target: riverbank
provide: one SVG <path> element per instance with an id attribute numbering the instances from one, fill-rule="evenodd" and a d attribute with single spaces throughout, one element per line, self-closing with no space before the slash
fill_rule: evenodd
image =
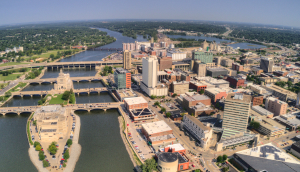
<path id="1" fill-rule="evenodd" d="M 81 152 L 81 145 L 78 143 L 79 139 L 81 123 L 80 121 L 80 117 L 74 113 L 73 113 L 76 118 L 76 122 L 75 131 L 73 137 L 73 142 L 71 148 L 70 157 L 67 163 L 67 165 L 64 171 L 65 172 L 73 172 L 75 168 L 76 164 L 79 159 Z"/>

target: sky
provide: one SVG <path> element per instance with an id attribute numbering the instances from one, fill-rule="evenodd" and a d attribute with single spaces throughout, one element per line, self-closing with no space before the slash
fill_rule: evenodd
<path id="1" fill-rule="evenodd" d="M 300 1 L 298 0 L 237 0 L 150 0 L 99 0 L 0 0 L 0 25 L 14 24 L 34 22 L 57 21 L 75 20 L 114 19 L 166 19 L 222 21 L 267 24 L 300 27 Z"/>

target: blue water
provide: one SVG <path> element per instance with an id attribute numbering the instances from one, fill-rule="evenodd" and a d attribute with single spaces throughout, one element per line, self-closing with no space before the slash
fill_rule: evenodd
<path id="1" fill-rule="evenodd" d="M 173 35 L 166 35 L 170 38 L 182 38 L 199 40 L 200 39 L 210 41 L 215 41 L 217 43 L 222 43 L 226 42 L 227 43 L 232 42 L 231 40 L 215 38 L 216 37 L 207 37 L 202 35 L 200 36 L 195 36 Z M 235 48 L 240 47 L 240 49 L 253 49 L 262 48 L 266 48 L 266 46 L 257 44 L 242 42 L 244 43 L 238 43 L 227 45 Z M 250 45 L 252 46 L 249 46 Z"/>

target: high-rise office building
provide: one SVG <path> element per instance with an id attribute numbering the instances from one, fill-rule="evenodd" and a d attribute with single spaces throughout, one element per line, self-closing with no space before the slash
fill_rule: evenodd
<path id="1" fill-rule="evenodd" d="M 158 61 L 156 56 L 149 56 L 145 58 L 143 58 L 142 63 L 143 67 L 142 72 L 143 83 L 148 87 L 153 88 L 157 86 L 157 67 Z"/>
<path id="2" fill-rule="evenodd" d="M 192 59 L 195 60 L 200 60 L 201 62 L 206 64 L 207 63 L 213 63 L 213 53 L 208 52 L 204 52 L 196 50 L 195 49 L 192 53 Z"/>
<path id="3" fill-rule="evenodd" d="M 131 74 L 128 70 L 121 68 L 117 68 L 114 73 L 114 77 L 115 83 L 118 89 L 122 89 L 131 88 Z"/>
<path id="4" fill-rule="evenodd" d="M 232 93 L 228 94 L 225 100 L 223 123 L 222 128 L 227 131 L 223 133 L 222 138 L 230 137 L 240 133 L 242 132 L 242 133 L 246 132 L 248 121 L 250 109 L 251 101 L 251 96 L 249 95 L 244 95 L 241 93 Z"/>
<path id="5" fill-rule="evenodd" d="M 265 57 L 261 58 L 260 67 L 262 69 L 263 69 L 264 72 L 269 73 L 269 72 L 273 72 L 273 68 L 274 62 L 272 58 L 268 58 Z"/>
<path id="6" fill-rule="evenodd" d="M 123 53 L 123 68 L 126 69 L 130 69 L 131 67 L 131 52 L 127 50 L 126 49 Z"/>

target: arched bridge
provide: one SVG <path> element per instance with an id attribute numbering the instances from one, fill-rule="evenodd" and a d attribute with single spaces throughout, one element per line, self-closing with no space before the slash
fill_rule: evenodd
<path id="1" fill-rule="evenodd" d="M 74 82 L 80 82 L 89 81 L 87 82 L 95 81 L 99 81 L 104 77 L 99 76 L 95 77 L 97 76 L 86 76 L 84 77 L 71 77 L 71 80 Z M 40 84 L 45 83 L 56 83 L 57 79 L 58 78 L 48 78 L 46 79 L 35 79 L 25 80 L 22 82 L 29 83 L 36 83 Z"/>

